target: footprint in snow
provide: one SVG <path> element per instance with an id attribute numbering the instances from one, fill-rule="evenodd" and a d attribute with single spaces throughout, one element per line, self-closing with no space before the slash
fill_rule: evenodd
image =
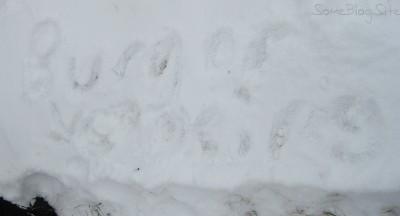
<path id="1" fill-rule="evenodd" d="M 136 55 L 142 50 L 143 46 L 139 41 L 128 46 L 121 55 L 118 60 L 118 61 L 112 69 L 115 74 L 121 78 L 125 78 L 124 77 L 126 73 L 127 67 L 132 58 Z"/>
<path id="2" fill-rule="evenodd" d="M 125 140 L 133 140 L 135 134 L 131 133 L 138 123 L 140 116 L 140 109 L 134 102 L 124 102 L 102 109 L 96 109 L 90 112 L 87 116 L 83 117 L 80 123 L 80 127 L 74 135 L 77 148 L 84 156 L 95 156 L 100 154 L 104 154 L 111 151 L 116 145 L 122 145 L 127 144 Z"/>
<path id="3" fill-rule="evenodd" d="M 337 140 L 333 143 L 332 152 L 334 157 L 340 160 L 350 162 L 355 162 L 367 159 L 372 157 L 376 154 L 375 150 L 382 141 L 382 130 L 382 120 L 379 106 L 375 100 L 371 98 L 362 98 L 351 95 L 345 95 L 335 98 L 333 101 L 333 105 L 331 117 L 336 128 L 337 134 Z"/>
<path id="4" fill-rule="evenodd" d="M 240 134 L 240 137 L 238 151 L 239 156 L 243 157 L 247 155 L 251 147 L 251 138 L 247 133 L 244 133 Z"/>
<path id="5" fill-rule="evenodd" d="M 280 153 L 282 149 L 286 144 L 290 136 L 292 126 L 301 107 L 301 101 L 291 101 L 287 107 L 283 110 L 274 118 L 270 134 L 269 145 L 272 155 L 274 159 L 279 159 Z"/>
<path id="6" fill-rule="evenodd" d="M 59 47 L 61 42 L 61 37 L 59 28 L 57 22 L 51 19 L 46 19 L 35 24 L 32 31 L 31 36 L 30 43 L 30 47 L 28 55 L 28 60 L 26 69 L 23 74 L 24 83 L 24 94 L 30 99 L 35 100 L 45 95 L 50 89 L 52 84 L 53 78 L 53 74 L 49 68 L 52 58 Z"/>
<path id="7" fill-rule="evenodd" d="M 150 74 L 155 77 L 160 77 L 167 73 L 174 73 L 178 66 L 179 62 L 180 43 L 180 37 L 174 32 L 172 32 L 163 39 L 157 42 L 153 48 L 152 63 L 151 67 Z"/>
<path id="8" fill-rule="evenodd" d="M 384 144 L 384 126 L 383 121 L 378 103 L 372 98 L 366 98 L 353 95 L 344 95 L 333 98 L 328 104 L 309 111 L 307 120 L 302 128 L 306 130 L 300 134 L 304 135 L 308 143 L 322 150 L 327 150 L 327 154 L 334 159 L 342 162 L 355 163 L 370 160 L 378 154 L 378 150 L 383 147 L 377 148 L 377 146 Z"/>
<path id="9" fill-rule="evenodd" d="M 218 145 L 217 143 L 209 133 L 202 131 L 200 132 L 199 133 L 199 138 L 201 150 L 205 153 L 216 153 L 218 150 Z"/>
<path id="10" fill-rule="evenodd" d="M 32 100 L 35 100 L 40 98 L 47 94 L 51 88 L 52 87 L 53 75 L 52 71 L 46 68 L 40 67 L 31 67 L 24 71 L 24 95 L 28 98 Z"/>
<path id="11" fill-rule="evenodd" d="M 291 30 L 286 24 L 281 24 L 279 25 L 270 25 L 263 27 L 261 31 L 257 33 L 255 38 L 250 42 L 245 53 L 243 64 L 245 70 L 260 69 L 263 67 L 268 58 L 268 48 L 271 43 L 278 41 L 285 37 Z"/>
<path id="12" fill-rule="evenodd" d="M 243 87 L 240 87 L 234 90 L 234 94 L 238 99 L 242 100 L 242 101 L 247 103 L 250 102 L 250 98 L 251 98 L 249 89 L 247 87 L 241 86 Z"/>
<path id="13" fill-rule="evenodd" d="M 30 59 L 30 64 L 35 66 L 46 67 L 51 61 L 53 56 L 59 47 L 61 43 L 61 36 L 58 24 L 55 20 L 50 19 L 46 19 L 39 22 L 34 25 L 33 30 L 31 34 L 30 49 L 29 55 Z"/>
<path id="14" fill-rule="evenodd" d="M 179 36 L 174 32 L 169 32 L 164 38 L 160 40 L 154 45 L 150 58 L 150 66 L 146 74 L 142 74 L 142 79 L 139 80 L 138 86 L 144 86 L 140 90 L 146 89 L 147 98 L 145 96 L 143 103 L 147 104 L 149 107 L 158 109 L 170 103 L 173 99 L 178 90 L 180 81 L 180 63 L 181 41 Z M 138 96 L 139 99 L 142 96 Z"/>
<path id="15" fill-rule="evenodd" d="M 205 46 L 204 50 L 206 59 L 206 65 L 211 66 L 215 68 L 229 68 L 233 62 L 235 51 L 235 43 L 233 37 L 233 33 L 232 29 L 228 28 L 220 28 L 212 35 L 205 41 Z"/>
<path id="16" fill-rule="evenodd" d="M 180 145 L 184 139 L 186 131 L 185 129 L 184 120 L 178 116 L 165 113 L 156 118 L 152 123 L 147 126 L 146 134 L 148 142 L 152 146 L 154 146 L 157 151 L 162 151 L 166 149 L 175 150 L 179 149 Z"/>
<path id="17" fill-rule="evenodd" d="M 102 58 L 100 54 L 96 54 L 98 55 L 91 55 L 79 60 L 82 62 L 78 62 L 74 57 L 70 61 L 70 67 L 71 77 L 74 89 L 86 90 L 90 90 L 97 82 L 100 77 Z"/>
<path id="18" fill-rule="evenodd" d="M 231 197 L 230 197 L 227 203 L 231 212 L 230 215 L 241 216 L 257 216 L 258 214 L 255 208 L 255 204 L 252 200 L 251 198 L 244 197 L 239 195 L 235 195 Z"/>
<path id="19" fill-rule="evenodd" d="M 382 216 L 400 216 L 400 207 L 396 206 L 392 206 L 394 207 L 388 207 L 382 208 L 381 213 Z"/>

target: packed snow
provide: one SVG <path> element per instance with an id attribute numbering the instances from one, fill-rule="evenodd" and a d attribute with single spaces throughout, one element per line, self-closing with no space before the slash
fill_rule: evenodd
<path id="1" fill-rule="evenodd" d="M 26 206 L 34 196 L 45 196 L 60 215 L 236 215 L 244 216 L 277 215 L 400 215 L 400 62 L 400 2 L 384 0 L 337 2 L 325 0 L 247 0 L 209 0 L 195 1 L 173 0 L 92 0 L 78 1 L 56 0 L 0 0 L 0 196 Z"/>

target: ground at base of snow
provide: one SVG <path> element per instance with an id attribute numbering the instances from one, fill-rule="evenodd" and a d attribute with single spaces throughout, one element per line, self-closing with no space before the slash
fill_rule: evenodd
<path id="1" fill-rule="evenodd" d="M 1 186 L 0 190 L 4 192 L 10 192 L 6 198 L 21 205 L 27 206 L 32 198 L 38 195 L 45 197 L 54 208 L 59 216 L 83 215 L 106 216 L 128 215 L 149 216 L 224 216 L 268 216 L 363 216 L 367 215 L 382 216 L 396 216 L 400 214 L 400 192 L 387 193 L 375 192 L 331 192 L 304 186 L 288 187 L 276 184 L 270 185 L 254 183 L 228 191 L 215 189 L 215 190 L 178 185 L 166 185 L 151 190 L 145 189 L 137 185 L 125 185 L 109 180 L 100 180 L 91 184 L 82 185 L 75 182 L 62 182 L 57 178 L 41 173 L 33 173 L 20 179 L 16 182 Z"/>

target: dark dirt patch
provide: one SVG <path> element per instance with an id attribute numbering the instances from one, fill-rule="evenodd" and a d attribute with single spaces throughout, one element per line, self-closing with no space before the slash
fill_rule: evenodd
<path id="1" fill-rule="evenodd" d="M 57 216 L 57 215 L 53 207 L 49 205 L 49 204 L 45 199 L 41 197 L 37 197 L 32 200 L 34 200 L 34 204 L 33 205 L 31 203 L 29 207 L 20 206 L 12 203 L 0 197 L 0 216 Z"/>

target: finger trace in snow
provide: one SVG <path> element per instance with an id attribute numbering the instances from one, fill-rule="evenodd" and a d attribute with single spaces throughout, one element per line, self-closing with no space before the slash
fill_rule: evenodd
<path id="1" fill-rule="evenodd" d="M 136 42 L 136 43 L 129 45 L 124 51 L 116 64 L 113 68 L 114 73 L 118 76 L 122 78 L 124 77 L 126 72 L 129 61 L 141 50 L 143 46 L 140 42 Z"/>

